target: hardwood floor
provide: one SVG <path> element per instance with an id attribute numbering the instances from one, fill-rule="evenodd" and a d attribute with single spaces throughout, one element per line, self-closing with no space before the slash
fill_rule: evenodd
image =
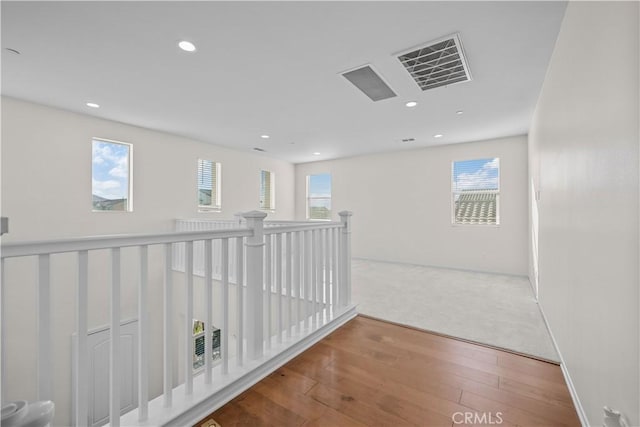
<path id="1" fill-rule="evenodd" d="M 223 427 L 240 426 L 450 426 L 481 425 L 556 427 L 581 425 L 559 366 L 498 350 L 364 317 L 359 316 L 200 422 L 197 426 L 210 425 L 213 419 Z"/>

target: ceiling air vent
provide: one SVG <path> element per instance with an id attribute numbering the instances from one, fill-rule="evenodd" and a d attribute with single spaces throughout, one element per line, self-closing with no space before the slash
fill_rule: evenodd
<path id="1" fill-rule="evenodd" d="M 373 69 L 370 65 L 365 65 L 365 66 L 342 73 L 343 76 L 359 89 L 373 101 L 379 101 L 397 96 L 396 94 Z"/>
<path id="2" fill-rule="evenodd" d="M 465 58 L 459 34 L 455 34 L 430 43 L 425 46 L 412 49 L 408 52 L 400 54 L 398 58 L 418 85 L 423 91 L 462 82 L 471 80 L 469 68 Z"/>

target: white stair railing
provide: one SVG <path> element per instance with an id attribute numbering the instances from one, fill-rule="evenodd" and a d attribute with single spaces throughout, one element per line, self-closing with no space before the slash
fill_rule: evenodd
<path id="1" fill-rule="evenodd" d="M 208 223 L 197 230 L 148 235 L 111 236 L 6 244 L 2 246 L 2 292 L 12 286 L 23 286 L 4 279 L 20 277 L 24 262 L 12 266 L 12 259 L 36 257 L 37 292 L 33 307 L 37 315 L 37 393 L 37 399 L 55 399 L 57 386 L 54 381 L 54 361 L 71 366 L 71 361 L 56 360 L 52 329 L 56 327 L 55 314 L 61 307 L 52 307 L 51 284 L 58 269 L 52 267 L 60 254 L 75 254 L 75 332 L 76 338 L 72 389 L 74 426 L 86 425 L 89 412 L 88 388 L 89 380 L 89 291 L 99 280 L 89 266 L 91 262 L 99 263 L 108 250 L 109 321 L 110 337 L 109 362 L 109 425 L 178 425 L 195 421 L 221 405 L 355 315 L 350 299 L 350 212 L 340 212 L 341 222 L 280 222 L 276 225 L 265 224 L 263 211 L 243 214 L 243 221 Z M 137 411 L 120 416 L 121 353 L 120 336 L 122 286 L 136 282 L 138 327 L 137 346 Z M 194 278 L 203 286 L 205 354 L 204 375 L 194 376 L 193 359 Z M 149 372 L 149 346 L 152 330 L 149 319 L 151 292 L 162 293 L 162 370 Z M 210 338 L 213 332 L 214 313 L 219 317 L 220 337 L 220 362 L 214 363 Z M 180 310 L 185 313 L 180 325 L 183 342 L 175 342 L 174 321 Z M 19 328 L 20 319 L 6 318 L 6 303 L 3 299 L 2 322 L 8 328 Z M 149 388 L 150 375 L 163 375 L 162 388 L 154 391 Z M 176 286 L 183 287 L 184 306 L 175 305 Z M 4 334 L 2 348 L 9 354 L 20 349 L 6 347 Z M 183 360 L 178 372 L 174 372 L 175 357 Z M 5 385 L 4 396 L 11 396 L 11 383 Z M 57 407 L 56 413 L 68 413 L 72 409 Z M 153 277 L 163 277 L 162 283 L 153 283 Z M 137 269 L 123 268 L 135 261 Z M 183 377 L 179 385 L 173 383 L 177 376 Z"/>

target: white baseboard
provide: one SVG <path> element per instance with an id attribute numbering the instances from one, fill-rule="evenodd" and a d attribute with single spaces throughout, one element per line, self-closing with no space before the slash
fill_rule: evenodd
<path id="1" fill-rule="evenodd" d="M 547 329 L 551 337 L 554 346 L 560 360 L 560 366 L 575 407 L 582 426 L 585 427 L 589 427 L 588 419 L 581 403 L 574 385 L 559 347 L 549 324 L 546 316 L 542 307 L 538 300 L 538 306 Z"/>

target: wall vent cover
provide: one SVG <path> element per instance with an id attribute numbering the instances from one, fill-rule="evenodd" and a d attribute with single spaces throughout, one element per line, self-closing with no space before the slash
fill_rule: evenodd
<path id="1" fill-rule="evenodd" d="M 366 65 L 340 74 L 344 77 L 371 99 L 373 101 L 379 101 L 397 96 L 395 92 L 393 91 L 373 68 L 371 65 Z"/>
<path id="2" fill-rule="evenodd" d="M 471 74 L 463 50 L 459 34 L 455 34 L 426 44 L 418 48 L 413 48 L 409 51 L 398 55 L 399 60 L 414 80 L 423 91 L 462 82 L 471 81 Z"/>

